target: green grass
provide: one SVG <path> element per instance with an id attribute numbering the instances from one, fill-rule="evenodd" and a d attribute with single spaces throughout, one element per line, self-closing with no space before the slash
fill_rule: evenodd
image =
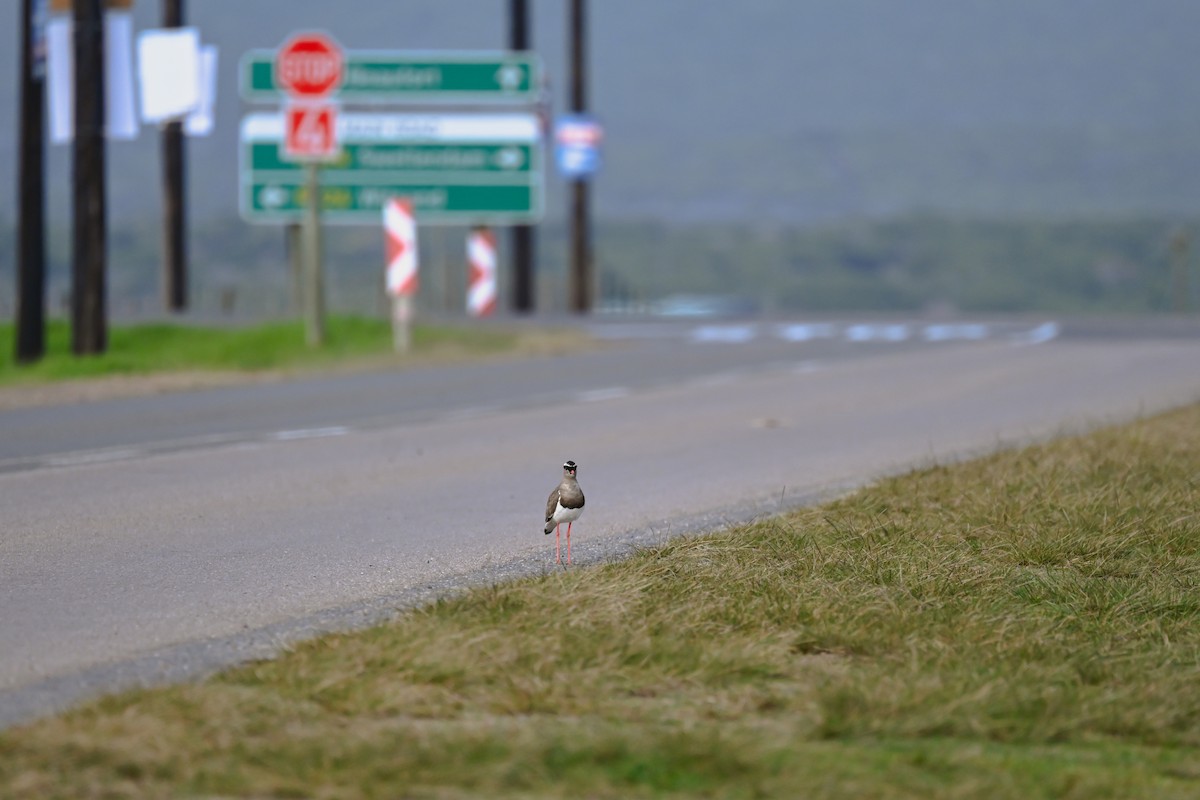
<path id="1" fill-rule="evenodd" d="M 0 386 L 88 378 L 187 371 L 241 372 L 304 370 L 369 360 L 394 359 L 390 323 L 381 320 L 335 315 L 326 320 L 327 343 L 319 349 L 306 346 L 303 324 L 297 320 L 245 327 L 211 328 L 172 324 L 149 324 L 111 327 L 107 352 L 100 356 L 79 358 L 71 354 L 69 325 L 62 321 L 51 321 L 47 327 L 47 357 L 32 365 L 15 364 L 13 324 L 0 324 Z M 493 327 L 463 328 L 415 325 L 409 358 L 456 357 L 523 351 L 536 346 L 536 332 Z"/>
<path id="2" fill-rule="evenodd" d="M 201 683 L 121 695 L 0 735 L 0 797 L 497 797 L 1196 798 L 1200 787 L 1200 406 L 1119 428 L 889 479 L 834 503 L 724 533 L 673 542 L 623 562 L 478 589 L 366 631 L 316 639 L 274 660 L 230 670 Z"/>

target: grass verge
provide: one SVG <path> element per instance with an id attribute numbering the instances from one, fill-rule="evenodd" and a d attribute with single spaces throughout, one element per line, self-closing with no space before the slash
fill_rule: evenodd
<path id="1" fill-rule="evenodd" d="M 47 356 L 33 365 L 17 365 L 14 358 L 14 325 L 0 323 L 0 387 L 102 377 L 141 375 L 187 371 L 242 372 L 295 371 L 366 362 L 395 361 L 389 321 L 347 316 L 330 316 L 326 321 L 327 344 L 319 349 L 306 346 L 302 321 L 286 321 L 246 327 L 215 328 L 163 323 L 111 327 L 107 353 L 96 357 L 78 358 L 70 353 L 70 325 L 58 319 L 47 324 Z M 578 343 L 572 334 L 490 326 L 464 328 L 420 325 L 414 327 L 409 360 L 446 359 L 539 351 Z"/>
<path id="2" fill-rule="evenodd" d="M 0 794 L 7 797 L 780 797 L 1195 798 L 1200 788 L 1200 405 L 1120 428 L 889 479 L 834 503 L 728 532 L 675 542 L 623 562 L 478 589 L 370 630 L 315 639 L 277 659 L 223 672 L 201 683 L 113 696 L 65 715 L 0 734 Z"/>

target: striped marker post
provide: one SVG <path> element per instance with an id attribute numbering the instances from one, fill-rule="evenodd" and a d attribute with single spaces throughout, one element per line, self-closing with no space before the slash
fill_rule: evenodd
<path id="1" fill-rule="evenodd" d="M 411 201 L 405 198 L 390 198 L 384 205 L 383 214 L 386 254 L 386 290 L 392 301 L 392 318 L 394 347 L 397 352 L 404 352 L 409 349 L 412 312 L 412 298 L 418 288 L 417 228 Z"/>
<path id="2" fill-rule="evenodd" d="M 476 227 L 470 231 L 467 241 L 468 266 L 469 271 L 466 303 L 468 314 L 473 317 L 483 317 L 491 315 L 495 311 L 497 296 L 497 259 L 495 234 L 487 227 Z"/>

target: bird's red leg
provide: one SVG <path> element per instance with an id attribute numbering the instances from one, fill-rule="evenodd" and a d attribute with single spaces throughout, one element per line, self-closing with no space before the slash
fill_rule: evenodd
<path id="1" fill-rule="evenodd" d="M 572 524 L 570 521 L 568 524 L 567 539 L 567 561 L 568 565 L 571 564 L 571 544 L 570 546 L 571 528 Z"/>
<path id="2" fill-rule="evenodd" d="M 555 529 L 556 539 L 556 563 L 562 564 L 561 554 L 560 543 L 560 525 L 556 525 Z"/>

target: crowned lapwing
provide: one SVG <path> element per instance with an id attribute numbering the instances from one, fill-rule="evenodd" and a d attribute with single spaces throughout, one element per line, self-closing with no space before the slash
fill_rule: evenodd
<path id="1" fill-rule="evenodd" d="M 573 461 L 567 460 L 563 466 L 563 477 L 561 482 L 550 494 L 547 501 L 544 532 L 547 536 L 553 528 L 556 536 L 556 563 L 562 564 L 559 528 L 562 522 L 568 522 L 567 538 L 567 563 L 571 564 L 571 550 L 570 545 L 571 525 L 582 513 L 585 501 L 584 495 L 576 478 L 577 466 Z"/>

